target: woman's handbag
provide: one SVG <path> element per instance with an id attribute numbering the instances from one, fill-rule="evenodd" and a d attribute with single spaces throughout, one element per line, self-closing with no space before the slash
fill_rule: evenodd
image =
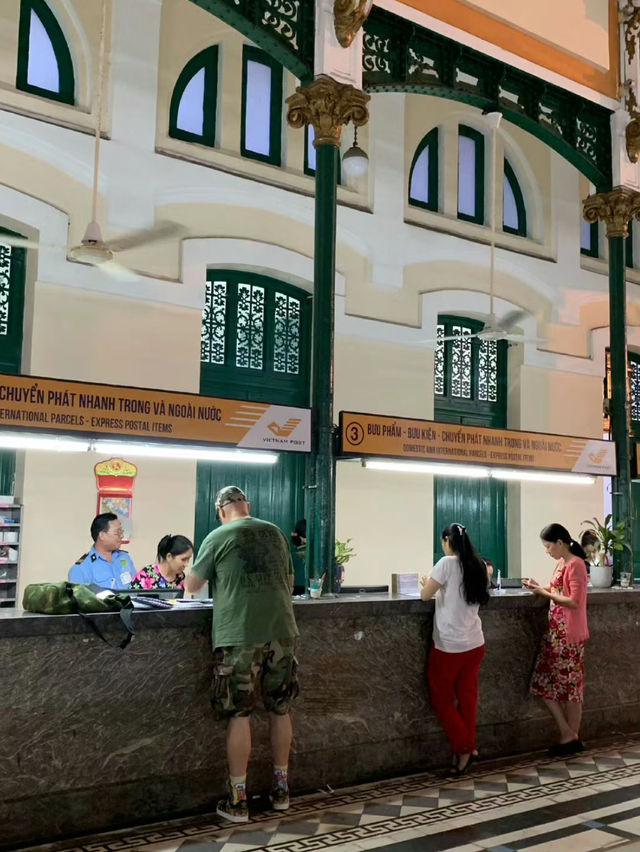
<path id="1" fill-rule="evenodd" d="M 132 622 L 133 604 L 129 595 L 106 590 L 92 584 L 78 584 L 64 581 L 55 583 L 30 584 L 25 587 L 23 598 L 23 607 L 25 611 L 54 615 L 71 614 L 78 614 L 105 643 L 115 647 L 102 633 L 93 619 L 87 617 L 87 614 L 118 612 L 127 632 L 127 636 L 116 646 L 123 649 L 128 645 L 135 633 Z"/>

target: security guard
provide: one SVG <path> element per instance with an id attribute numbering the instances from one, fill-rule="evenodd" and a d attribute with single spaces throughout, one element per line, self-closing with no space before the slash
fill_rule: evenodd
<path id="1" fill-rule="evenodd" d="M 69 581 L 76 583 L 92 583 L 108 589 L 128 589 L 136 570 L 128 552 L 119 548 L 124 534 L 121 522 L 116 514 L 107 512 L 96 516 L 91 525 L 90 532 L 95 545 L 72 566 L 69 572 Z"/>

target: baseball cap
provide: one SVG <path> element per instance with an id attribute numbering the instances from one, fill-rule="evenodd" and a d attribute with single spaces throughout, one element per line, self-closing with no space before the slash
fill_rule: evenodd
<path id="1" fill-rule="evenodd" d="M 230 486 L 226 486 L 219 490 L 215 499 L 215 506 L 218 509 L 230 503 L 248 501 L 242 490 L 236 486 L 232 485 Z"/>

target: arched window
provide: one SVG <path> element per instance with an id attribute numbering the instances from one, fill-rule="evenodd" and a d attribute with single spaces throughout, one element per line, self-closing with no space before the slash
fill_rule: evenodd
<path id="1" fill-rule="evenodd" d="M 513 168 L 505 157 L 504 162 L 503 197 L 503 231 L 521 236 L 527 236 L 526 208 L 523 194 Z"/>
<path id="2" fill-rule="evenodd" d="M 582 216 L 582 204 L 580 204 L 581 222 L 581 254 L 592 257 L 599 257 L 599 231 L 598 222 L 592 223 L 587 222 Z M 580 189 L 581 199 L 595 192 L 595 187 L 584 179 L 582 179 Z"/>
<path id="3" fill-rule="evenodd" d="M 21 0 L 18 43 L 18 54 L 16 87 L 25 91 L 52 99 L 71 104 L 75 102 L 75 82 L 72 58 L 65 37 L 56 17 L 44 0 Z"/>
<path id="4" fill-rule="evenodd" d="M 191 142 L 197 142 L 211 147 L 215 146 L 218 69 L 218 46 L 214 45 L 200 52 L 187 63 L 180 74 L 174 87 L 170 107 L 169 136 Z"/>
<path id="5" fill-rule="evenodd" d="M 282 95 L 283 77 L 282 66 L 263 51 L 245 44 L 243 52 L 241 150 L 242 155 L 279 166 L 281 162 L 282 132 Z"/>
<path id="6" fill-rule="evenodd" d="M 451 316 L 439 316 L 436 336 L 441 342 L 436 346 L 434 374 L 434 416 L 437 421 L 455 424 L 466 424 L 502 428 L 506 427 L 507 359 L 507 341 L 481 341 L 473 335 L 483 328 L 482 323 L 466 318 Z M 434 484 L 434 561 L 441 557 L 441 533 L 453 520 L 464 524 L 469 530 L 475 545 L 483 556 L 492 559 L 496 569 L 506 576 L 506 483 L 491 478 L 471 479 L 435 476 Z M 445 342 L 444 337 L 454 337 Z"/>
<path id="7" fill-rule="evenodd" d="M 483 134 L 465 125 L 459 125 L 458 162 L 458 219 L 484 224 L 484 182 L 485 178 L 484 165 L 484 138 Z"/>
<path id="8" fill-rule="evenodd" d="M 315 175 L 316 163 L 316 150 L 313 144 L 315 137 L 315 132 L 312 124 L 308 124 L 305 129 L 305 142 L 304 165 L 304 173 L 310 175 Z"/>
<path id="9" fill-rule="evenodd" d="M 310 124 L 305 127 L 304 173 L 310 176 L 315 176 L 316 166 L 316 150 L 313 144 L 315 136 L 314 126 Z M 342 167 L 341 156 L 338 159 L 338 174 L 337 179 L 338 185 L 342 185 Z"/>
<path id="10" fill-rule="evenodd" d="M 439 143 L 438 128 L 433 128 L 422 140 L 418 146 L 414 155 L 409 175 L 409 204 L 432 210 L 438 210 L 438 147 Z"/>

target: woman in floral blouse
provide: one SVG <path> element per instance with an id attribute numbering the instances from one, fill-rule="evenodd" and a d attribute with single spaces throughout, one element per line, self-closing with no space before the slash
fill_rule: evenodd
<path id="1" fill-rule="evenodd" d="M 160 588 L 184 588 L 185 571 L 188 564 L 193 555 L 193 544 L 188 538 L 182 535 L 166 535 L 159 541 L 157 553 L 157 562 L 147 566 L 136 573 L 131 582 L 130 588 L 134 590 L 142 590 Z"/>
<path id="2" fill-rule="evenodd" d="M 535 593 L 550 600 L 547 632 L 543 638 L 530 685 L 530 692 L 542 698 L 555 721 L 560 733 L 560 742 L 548 749 L 553 756 L 567 755 L 582 751 L 584 747 L 579 734 L 583 705 L 584 661 L 584 643 L 589 637 L 586 612 L 588 578 L 584 551 L 563 526 L 553 523 L 544 528 L 540 536 L 548 556 L 558 560 L 549 585 L 541 586 L 534 580 L 523 580 L 523 585 Z"/>

